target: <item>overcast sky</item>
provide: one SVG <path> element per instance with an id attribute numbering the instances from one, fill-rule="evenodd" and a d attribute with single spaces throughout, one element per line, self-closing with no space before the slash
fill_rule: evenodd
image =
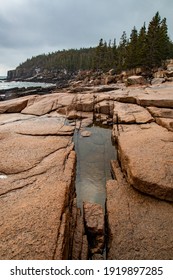
<path id="1" fill-rule="evenodd" d="M 162 18 L 167 17 L 168 30 L 170 36 L 173 41 L 173 0 L 82 0 L 0 0 L 0 75 L 6 75 L 7 70 L 14 69 L 22 62 L 31 57 L 39 54 L 52 52 L 57 50 L 83 47 L 96 46 L 101 38 L 108 40 L 116 38 L 117 43 L 125 30 L 128 36 L 135 25 L 138 30 L 145 21 L 147 25 L 158 10 Z"/>

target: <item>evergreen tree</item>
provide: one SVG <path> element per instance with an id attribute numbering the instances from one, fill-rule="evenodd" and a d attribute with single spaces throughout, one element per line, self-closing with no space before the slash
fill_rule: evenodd
<path id="1" fill-rule="evenodd" d="M 147 40 L 146 35 L 147 37 L 145 22 L 144 24 L 141 28 L 139 32 L 137 46 L 137 65 L 140 66 L 146 66 L 147 62 L 146 64 L 147 48 Z"/>
<path id="2" fill-rule="evenodd" d="M 100 65 L 100 69 L 104 71 L 104 72 L 108 70 L 110 66 L 110 61 L 111 57 L 110 48 L 107 44 L 107 42 L 105 41 L 102 48 L 102 60 Z"/>
<path id="3" fill-rule="evenodd" d="M 82 48 L 78 50 L 74 49 L 59 51 L 52 53 L 39 55 L 30 59 L 21 64 L 17 68 L 20 73 L 33 73 L 35 76 L 35 69 L 41 69 L 38 71 L 53 71 L 55 74 L 62 70 L 72 71 L 72 72 L 80 70 L 87 70 L 92 69 L 106 71 L 114 67 L 119 72 L 128 69 L 140 66 L 143 66 L 151 68 L 161 66 L 164 59 L 173 58 L 173 44 L 168 35 L 168 29 L 166 21 L 166 18 L 161 19 L 158 11 L 150 22 L 147 30 L 145 23 L 138 32 L 135 26 L 132 30 L 128 40 L 125 30 L 120 38 L 120 42 L 117 47 L 115 38 L 112 44 L 111 39 L 108 43 L 102 39 L 100 39 L 98 46 L 89 48 Z"/>
<path id="4" fill-rule="evenodd" d="M 114 39 L 112 49 L 114 62 L 117 64 L 117 50 L 116 39 Z"/>
<path id="5" fill-rule="evenodd" d="M 117 50 L 116 39 L 114 39 L 112 47 L 112 68 L 117 69 L 118 61 L 118 54 Z"/>
<path id="6" fill-rule="evenodd" d="M 160 57 L 159 48 L 160 50 L 159 41 L 159 32 L 160 20 L 160 16 L 158 12 L 157 12 L 155 16 L 153 17 L 151 22 L 149 24 L 147 36 L 147 64 L 151 67 L 158 66 L 156 65 L 160 64 Z"/>
<path id="7" fill-rule="evenodd" d="M 168 58 L 169 56 L 169 44 L 168 29 L 166 21 L 166 18 L 165 18 L 161 21 L 160 28 L 160 52 L 162 60 L 164 60 Z"/>
<path id="8" fill-rule="evenodd" d="M 117 65 L 117 69 L 120 71 L 126 69 L 127 65 L 126 63 L 127 57 L 127 47 L 128 43 L 127 36 L 125 31 L 123 31 L 123 33 L 120 39 L 120 41 L 119 45 L 117 49 L 117 54 L 118 58 Z"/>
<path id="9" fill-rule="evenodd" d="M 105 48 L 104 43 L 102 37 L 99 42 L 99 44 L 96 48 L 94 58 L 94 69 L 97 70 L 101 69 L 102 67 L 103 62 L 105 54 L 104 51 L 105 53 Z"/>
<path id="10" fill-rule="evenodd" d="M 105 44 L 105 50 L 104 65 L 104 70 L 106 71 L 110 69 L 111 68 L 112 68 L 113 59 L 112 46 L 111 40 L 110 39 L 108 44 L 109 45 Z"/>
<path id="11" fill-rule="evenodd" d="M 170 39 L 168 45 L 168 47 L 169 57 L 167 58 L 173 58 L 173 43 Z"/>
<path id="12" fill-rule="evenodd" d="M 159 12 L 157 12 L 149 24 L 147 36 L 147 62 L 148 66 L 152 67 L 156 67 L 161 65 L 163 59 L 167 59 L 169 55 L 168 46 L 169 39 L 167 33 L 167 28 L 166 19 L 161 20 L 161 18 L 159 14 Z"/>
<path id="13" fill-rule="evenodd" d="M 137 66 L 138 62 L 138 48 L 137 50 L 138 46 L 138 33 L 136 27 L 134 27 L 131 32 L 130 39 L 127 49 L 127 67 L 129 68 L 133 68 Z"/>

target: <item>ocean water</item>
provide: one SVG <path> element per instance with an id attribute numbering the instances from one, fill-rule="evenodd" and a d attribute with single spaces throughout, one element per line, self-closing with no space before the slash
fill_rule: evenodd
<path id="1" fill-rule="evenodd" d="M 25 87 L 23 88 L 34 87 L 41 87 L 45 88 L 50 86 L 54 86 L 55 84 L 48 83 L 34 82 L 28 82 L 14 81 L 10 81 L 10 82 L 5 80 L 6 77 L 4 76 L 0 76 L 0 90 L 6 89 L 5 90 L 12 88 L 21 88 Z"/>

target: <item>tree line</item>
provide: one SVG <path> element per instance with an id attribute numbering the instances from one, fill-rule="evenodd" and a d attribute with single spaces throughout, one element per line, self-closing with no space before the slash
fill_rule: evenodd
<path id="1" fill-rule="evenodd" d="M 101 38 L 97 47 L 65 50 L 59 51 L 52 53 L 39 55 L 30 59 L 19 65 L 16 69 L 20 69 L 24 68 L 30 70 L 39 69 L 42 71 L 45 69 L 49 71 L 60 71 L 65 70 L 69 72 L 74 72 L 80 70 L 99 70 L 106 71 L 113 68 L 119 72 L 123 70 L 139 67 L 152 68 L 161 66 L 163 61 L 170 58 L 173 58 L 173 43 L 168 35 L 168 28 L 166 18 L 161 19 L 159 12 L 157 12 L 149 23 L 147 28 L 145 22 L 138 32 L 135 26 L 131 31 L 130 38 L 127 38 L 126 32 L 124 31 L 117 46 L 115 38 L 112 43 L 112 41 L 107 42 L 102 39 Z"/>
<path id="2" fill-rule="evenodd" d="M 115 68 L 119 71 L 132 68 L 139 67 L 152 68 L 161 66 L 163 61 L 170 58 L 173 58 L 173 44 L 168 35 L 168 29 L 166 21 L 166 18 L 161 19 L 158 11 L 150 22 L 147 29 L 145 22 L 139 31 L 134 27 L 131 32 L 130 37 L 128 39 L 125 30 L 121 37 L 120 42 L 118 46 L 116 46 L 116 41 L 107 43 L 105 40 L 105 42 L 101 39 L 97 48 L 96 49 L 95 64 L 94 62 L 95 67 L 100 68 L 106 70 L 111 67 Z"/>

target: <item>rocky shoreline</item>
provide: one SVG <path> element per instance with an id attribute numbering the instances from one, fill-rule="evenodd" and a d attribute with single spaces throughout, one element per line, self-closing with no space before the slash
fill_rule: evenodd
<path id="1" fill-rule="evenodd" d="M 0 102 L 0 151 L 1 155 L 0 166 L 0 206 L 2 217 L 0 224 L 0 259 L 103 259 L 103 253 L 106 245 L 106 259 L 173 259 L 173 109 L 173 81 L 150 85 L 139 82 L 138 78 L 133 77 L 133 81 L 137 79 L 138 81 L 127 87 L 122 83 L 114 83 L 103 85 L 88 85 L 88 83 L 74 82 L 68 88 L 51 90 L 51 94 L 40 95 L 36 93 L 13 99 Z M 84 203 L 84 217 L 77 207 L 75 185 L 76 155 L 73 140 L 73 134 L 76 129 L 81 133 L 93 122 L 112 126 L 112 140 L 117 144 L 118 160 L 111 162 L 113 179 L 107 182 L 106 215 L 99 205 Z"/>
<path id="2" fill-rule="evenodd" d="M 40 95 L 49 94 L 57 87 L 53 85 L 52 85 L 50 86 L 45 87 L 37 86 L 29 87 L 25 88 L 25 87 L 20 88 L 16 87 L 7 89 L 1 89 L 0 92 L 0 101 L 3 101 L 17 98 L 25 96 L 33 95 L 35 94 Z"/>

